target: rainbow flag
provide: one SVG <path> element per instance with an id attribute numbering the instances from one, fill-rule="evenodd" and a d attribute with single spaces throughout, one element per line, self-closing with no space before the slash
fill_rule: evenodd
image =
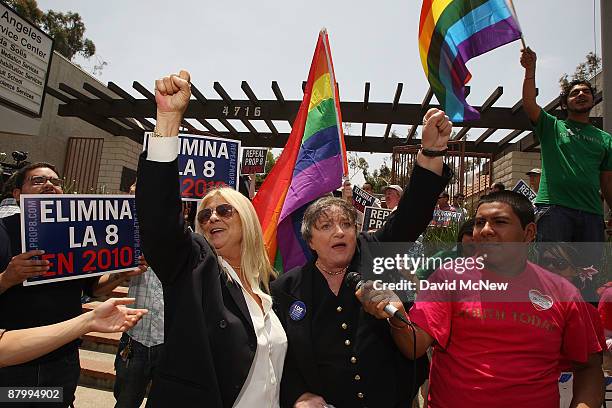
<path id="1" fill-rule="evenodd" d="M 306 243 L 301 239 L 300 229 L 303 212 L 312 201 L 342 186 L 342 176 L 348 174 L 348 169 L 338 94 L 327 33 L 324 28 L 320 33 L 311 66 L 302 102 L 300 106 L 285 148 L 255 197 L 253 203 L 262 227 L 266 248 L 271 261 L 279 271 L 286 270 L 302 265 L 310 258 L 310 251 Z"/>
<path id="2" fill-rule="evenodd" d="M 466 66 L 467 61 L 491 50 L 520 38 L 521 34 L 519 24 L 506 0 L 423 0 L 420 19 L 419 34 L 419 51 L 425 74 L 440 104 L 453 122 L 461 122 L 479 119 L 480 113 L 466 102 L 464 88 L 472 76 Z"/>

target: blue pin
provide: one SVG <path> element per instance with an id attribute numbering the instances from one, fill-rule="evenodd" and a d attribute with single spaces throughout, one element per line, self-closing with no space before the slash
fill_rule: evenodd
<path id="1" fill-rule="evenodd" d="M 306 305 L 301 301 L 296 301 L 291 304 L 291 305 L 289 309 L 289 314 L 292 320 L 296 321 L 300 321 L 301 320 L 305 317 L 306 313 Z"/>

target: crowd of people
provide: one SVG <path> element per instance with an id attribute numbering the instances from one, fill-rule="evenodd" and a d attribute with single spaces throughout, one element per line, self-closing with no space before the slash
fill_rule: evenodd
<path id="1" fill-rule="evenodd" d="M 64 387 L 62 407 L 72 405 L 79 375 L 78 338 L 88 331 L 123 332 L 115 361 L 116 375 L 114 393 L 118 407 L 139 407 L 148 392 L 147 406 L 266 407 L 410 407 L 427 379 L 429 407 L 601 407 L 604 396 L 603 358 L 612 343 L 612 283 L 588 296 L 602 298 L 598 306 L 584 302 L 585 270 L 591 267 L 571 242 L 603 242 L 603 211 L 599 192 L 612 203 L 612 137 L 587 123 L 594 92 L 588 83 L 572 83 L 561 97 L 569 118 L 562 121 L 542 110 L 535 102 L 535 52 L 525 48 L 520 59 L 525 71 L 523 98 L 525 112 L 535 126 L 542 148 L 542 169 L 529 172 L 531 187 L 538 193 L 535 204 L 497 182 L 475 206 L 472 218 L 465 207 L 465 195 L 458 193 L 451 199 L 445 189 L 454 175 L 443 159 L 453 125 L 443 111 L 432 108 L 424 115 L 421 148 L 407 186 L 389 185 L 383 191 L 386 207 L 393 210 L 380 230 L 358 232 L 359 215 L 349 198 L 350 185 L 344 185 L 345 198 L 323 197 L 312 203 L 304 213 L 300 234 L 314 256 L 308 263 L 278 275 L 267 256 L 261 227 L 249 197 L 227 187 L 208 192 L 193 213 L 181 202 L 178 179 L 178 132 L 191 95 L 190 74 L 185 71 L 155 81 L 156 126 L 138 163 L 137 184 L 133 185 L 144 257 L 137 269 L 117 274 L 31 286 L 21 284 L 50 270 L 49 262 L 38 258 L 44 251 L 22 251 L 19 194 L 62 194 L 61 181 L 53 164 L 37 162 L 21 169 L 12 181 L 10 194 L 0 207 L 0 387 Z M 349 286 L 348 273 L 366 274 L 374 243 L 413 243 L 427 228 L 436 210 L 461 213 L 463 222 L 452 258 L 483 256 L 484 268 L 468 268 L 459 273 L 450 266 L 422 270 L 416 275 L 437 289 L 419 289 L 415 303 L 401 298 L 401 294 L 363 281 Z M 89 313 L 81 314 L 81 295 L 102 296 L 129 282 L 128 299 L 110 299 Z M 484 282 L 508 286 L 504 294 L 478 289 L 455 291 L 451 283 Z M 541 249 L 537 265 L 529 260 L 529 242 L 553 242 Z M 571 375 L 571 386 L 558 384 L 562 371 Z M 588 254 L 595 266 L 599 253 Z M 364 185 L 363 190 L 372 194 L 372 185 Z"/>

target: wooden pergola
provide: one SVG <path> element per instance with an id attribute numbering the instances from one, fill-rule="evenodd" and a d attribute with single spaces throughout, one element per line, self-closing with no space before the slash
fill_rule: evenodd
<path id="1" fill-rule="evenodd" d="M 279 132 L 272 121 L 287 121 L 291 125 L 297 113 L 301 100 L 286 100 L 277 82 L 272 80 L 271 87 L 276 99 L 268 100 L 259 99 L 246 81 L 242 81 L 241 88 L 247 98 L 233 99 L 218 82 L 214 82 L 213 88 L 220 98 L 216 99 L 207 99 L 196 85 L 192 83 L 192 98 L 184 116 L 183 131 L 241 140 L 243 146 L 255 146 L 281 148 L 285 146 L 289 134 Z M 47 87 L 47 92 L 62 102 L 57 110 L 60 117 L 77 117 L 115 136 L 124 136 L 142 144 L 144 131 L 153 130 L 156 111 L 154 94 L 140 83 L 134 80 L 132 87 L 144 97 L 136 98 L 113 82 L 109 82 L 104 91 L 84 82 L 81 91 L 60 82 L 58 89 Z M 431 107 L 439 107 L 431 104 L 433 93 L 430 88 L 419 104 L 399 103 L 404 84 L 398 82 L 392 102 L 369 102 L 370 82 L 365 82 L 363 101 L 341 102 L 342 121 L 361 124 L 361 134 L 345 135 L 347 150 L 365 152 L 391 153 L 395 146 L 420 144 L 415 136 L 424 114 Z M 464 140 L 464 151 L 497 155 L 512 151 L 537 151 L 538 143 L 534 138 L 533 129 L 522 109 L 522 100 L 517 101 L 512 107 L 499 107 L 494 105 L 503 94 L 503 89 L 500 85 L 480 105 L 474 107 L 481 112 L 481 119 L 467 123 L 453 136 L 453 140 Z M 555 116 L 562 117 L 559 98 L 555 98 L 543 108 Z M 407 137 L 393 137 L 391 130 L 392 125 L 410 125 Z M 368 135 L 368 124 L 384 124 L 387 128 L 382 136 Z M 478 128 L 486 129 L 477 140 L 465 140 L 469 130 Z M 504 129 L 512 131 L 498 142 L 487 141 L 497 132 Z M 265 132 L 259 131 L 252 125 L 255 120 L 264 122 L 267 128 Z M 248 131 L 238 131 L 230 121 L 240 121 Z M 594 125 L 601 128 L 603 124 L 602 118 L 591 118 Z M 217 128 L 210 123 L 211 118 L 221 122 L 222 128 Z M 601 103 L 602 95 L 600 91 L 595 97 L 595 104 Z M 466 97 L 470 89 L 466 86 Z"/>

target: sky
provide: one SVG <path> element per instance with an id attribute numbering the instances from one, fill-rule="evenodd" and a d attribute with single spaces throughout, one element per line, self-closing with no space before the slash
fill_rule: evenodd
<path id="1" fill-rule="evenodd" d="M 137 97 L 142 97 L 131 86 L 135 79 L 152 90 L 155 78 L 184 69 L 190 70 L 193 82 L 207 98 L 220 99 L 212 87 L 215 81 L 220 82 L 231 98 L 246 99 L 239 85 L 246 79 L 259 99 L 274 99 L 271 82 L 277 80 L 286 99 L 302 99 L 301 83 L 307 77 L 319 30 L 327 27 L 333 60 L 342 101 L 363 101 L 365 81 L 371 83 L 370 102 L 391 102 L 398 82 L 404 83 L 401 103 L 420 103 L 428 88 L 418 52 L 418 30 L 421 2 L 413 0 L 350 1 L 342 0 L 279 1 L 273 0 L 195 1 L 121 0 L 88 1 L 66 0 L 38 0 L 39 7 L 44 10 L 79 12 L 86 26 L 85 36 L 95 42 L 97 55 L 107 63 L 98 79 L 103 82 L 113 81 Z M 543 106 L 559 94 L 558 79 L 564 73 L 571 73 L 590 51 L 601 53 L 600 18 L 600 0 L 513 0 L 526 43 L 538 53 L 537 85 L 539 89 L 538 102 Z M 518 41 L 471 60 L 468 65 L 473 77 L 468 102 L 479 106 L 497 86 L 504 86 L 504 94 L 495 106 L 513 106 L 520 98 L 523 70 L 519 63 L 521 45 Z M 377 168 L 388 155 L 365 154 L 372 168 Z M 385 125 L 369 124 L 368 135 L 383 135 Z M 96 58 L 75 61 L 91 71 Z M 393 126 L 398 135 L 406 135 L 409 126 Z M 287 122 L 275 122 L 279 131 L 289 131 Z M 499 131 L 489 141 L 502 139 L 510 131 Z M 350 127 L 351 134 L 361 134 L 361 124 Z M 231 122 L 239 131 L 246 130 L 240 122 Z M 475 139 L 482 131 L 470 131 L 470 139 Z M 364 181 L 359 173 L 353 180 L 357 185 Z M 267 130 L 263 123 L 253 123 L 258 130 Z M 210 121 L 218 128 L 223 128 L 217 121 Z"/>

